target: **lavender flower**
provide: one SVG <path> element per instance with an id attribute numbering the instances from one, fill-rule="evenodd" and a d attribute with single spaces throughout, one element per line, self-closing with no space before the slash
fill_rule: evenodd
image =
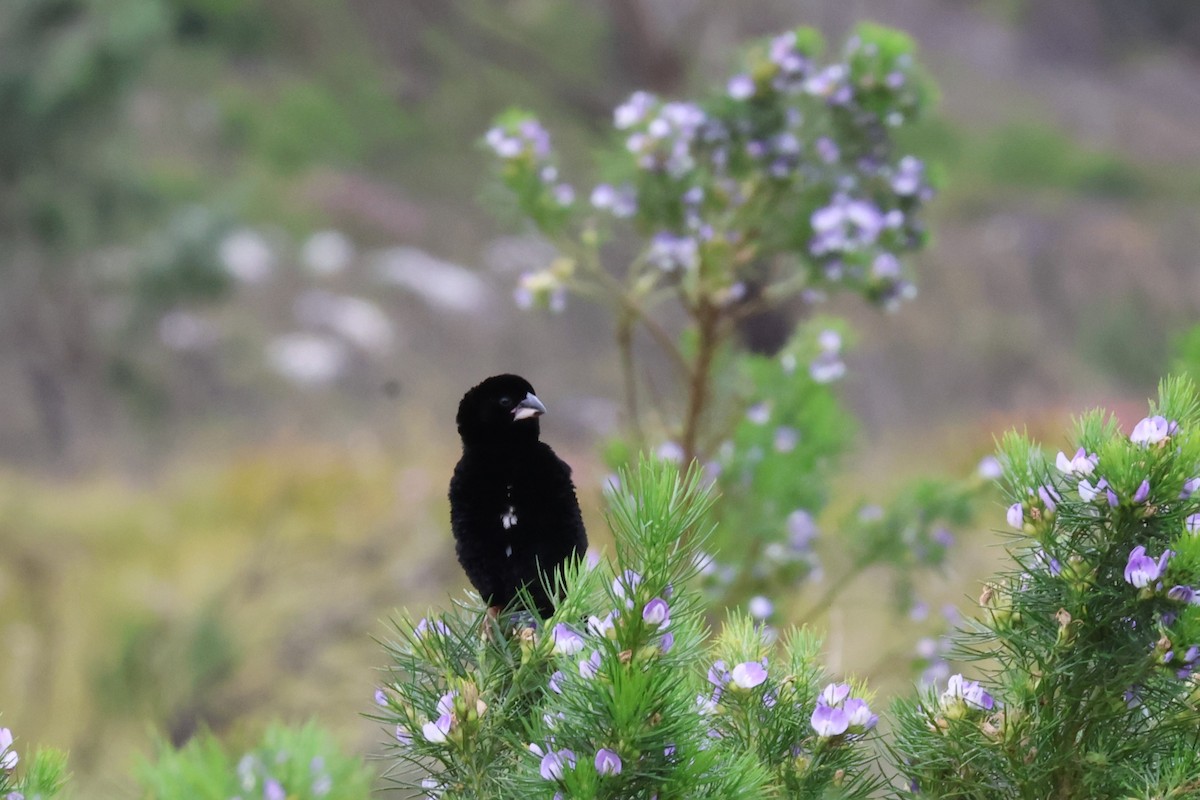
<path id="1" fill-rule="evenodd" d="M 660 232 L 654 236 L 647 254 L 648 260 L 664 272 L 673 272 L 677 270 L 690 271 L 699 265 L 699 245 L 696 239 L 688 236 L 678 236 L 668 232 Z"/>
<path id="2" fill-rule="evenodd" d="M 1144 479 L 1139 486 L 1132 498 L 1132 502 L 1136 505 L 1144 504 L 1149 497 L 1150 491 L 1150 485 L 1148 479 Z"/>
<path id="3" fill-rule="evenodd" d="M 400 744 L 406 747 L 411 746 L 413 741 L 412 732 L 406 727 L 402 725 L 397 725 L 395 731 L 395 737 Z"/>
<path id="4" fill-rule="evenodd" d="M 774 610 L 773 603 L 765 596 L 758 595 L 751 598 L 748 602 L 748 612 L 752 618 L 759 621 L 763 621 L 770 617 Z"/>
<path id="5" fill-rule="evenodd" d="M 1191 604 L 1195 602 L 1197 598 L 1196 592 L 1192 587 L 1183 585 L 1174 585 L 1167 593 L 1167 599 L 1184 604 Z"/>
<path id="6" fill-rule="evenodd" d="M 436 719 L 425 723 L 422 727 L 422 732 L 425 739 L 429 742 L 435 744 L 440 744 L 446 741 L 452 726 L 453 718 L 450 713 L 444 713 Z"/>
<path id="7" fill-rule="evenodd" d="M 829 683 L 822 691 L 818 699 L 819 703 L 830 706 L 840 706 L 849 696 L 851 689 L 849 685 L 844 683 Z"/>
<path id="8" fill-rule="evenodd" d="M 268 778 L 264 783 L 263 800 L 286 800 L 287 794 L 280 782 L 272 778 Z"/>
<path id="9" fill-rule="evenodd" d="M 732 679 L 724 661 L 719 659 L 713 665 L 708 671 L 707 679 L 713 686 L 719 690 L 723 687 Z"/>
<path id="10" fill-rule="evenodd" d="M 435 618 L 432 622 L 426 618 L 422 618 L 414 628 L 414 632 L 417 638 L 420 639 L 431 633 L 437 635 L 449 635 L 449 629 L 447 625 L 443 620 Z"/>
<path id="11" fill-rule="evenodd" d="M 1195 535 L 1200 531 L 1200 513 L 1195 513 L 1188 516 L 1185 520 L 1185 528 L 1190 534 Z"/>
<path id="12" fill-rule="evenodd" d="M 1048 485 L 1038 486 L 1037 495 L 1042 501 L 1047 512 L 1052 513 L 1056 511 L 1057 503 L 1061 502 L 1061 497 L 1053 486 Z"/>
<path id="13" fill-rule="evenodd" d="M 675 638 L 673 633 L 667 632 L 662 637 L 660 641 L 660 649 L 663 654 L 669 653 L 674 646 Z"/>
<path id="14" fill-rule="evenodd" d="M 1012 527 L 1018 530 L 1022 530 L 1024 525 L 1023 514 L 1023 508 L 1022 504 L 1018 502 L 1013 504 L 1008 508 L 1006 516 L 1008 524 Z"/>
<path id="15" fill-rule="evenodd" d="M 619 775 L 622 770 L 622 761 L 617 753 L 606 748 L 602 748 L 596 753 L 594 764 L 597 772 L 602 776 L 606 776 Z"/>
<path id="16" fill-rule="evenodd" d="M 987 455 L 981 459 L 976 468 L 977 473 L 979 477 L 985 480 L 998 480 L 1003 474 L 1003 469 L 998 459 L 991 455 Z"/>
<path id="17" fill-rule="evenodd" d="M 846 732 L 850 724 L 849 716 L 845 710 L 818 703 L 811 717 L 810 722 L 815 732 L 822 738 L 828 738 L 840 735 Z"/>
<path id="18" fill-rule="evenodd" d="M 564 749 L 557 751 L 551 750 L 543 755 L 540 766 L 540 774 L 543 779 L 549 781 L 558 781 L 562 779 L 566 768 L 574 768 L 576 764 L 575 754 L 570 750 Z"/>
<path id="19" fill-rule="evenodd" d="M 589 616 L 587 626 L 589 633 L 602 637 L 607 637 L 615 632 L 614 616 L 615 612 L 611 612 L 602 619 L 594 615 Z"/>
<path id="20" fill-rule="evenodd" d="M 1083 447 L 1079 447 L 1074 456 L 1069 458 L 1060 450 L 1057 455 L 1056 466 L 1062 473 L 1069 475 L 1089 475 L 1093 472 L 1098 461 L 1098 456 L 1094 454 L 1088 455 Z"/>
<path id="21" fill-rule="evenodd" d="M 840 378 L 845 374 L 846 367 L 838 353 L 824 352 L 814 358 L 810 365 L 810 375 L 814 381 L 820 384 L 829 383 Z"/>
<path id="22" fill-rule="evenodd" d="M 844 193 L 833 196 L 831 204 L 812 213 L 811 223 L 814 234 L 809 250 L 815 255 L 854 251 L 873 244 L 884 227 L 883 217 L 878 207 L 871 200 L 853 199 Z"/>
<path id="23" fill-rule="evenodd" d="M 630 128 L 642 122 L 650 111 L 658 102 L 658 98 L 653 94 L 643 91 L 637 91 L 624 103 L 614 110 L 614 124 L 616 128 L 622 130 Z"/>
<path id="24" fill-rule="evenodd" d="M 1145 447 L 1159 443 L 1174 433 L 1177 428 L 1177 422 L 1169 421 L 1163 416 L 1157 415 L 1156 416 L 1143 418 L 1135 426 L 1130 436 L 1131 442 Z"/>
<path id="25" fill-rule="evenodd" d="M 735 687 L 741 689 L 752 689 L 762 684 L 767 679 L 767 670 L 760 661 L 749 661 L 738 664 L 734 667 L 731 674 L 731 684 Z"/>
<path id="26" fill-rule="evenodd" d="M 388 703 L 388 699 L 387 695 L 382 688 L 376 688 L 374 694 L 374 700 L 377 705 L 382 706 L 386 706 Z"/>
<path id="27" fill-rule="evenodd" d="M 859 698 L 848 698 L 843 706 L 850 728 L 855 732 L 863 732 L 873 729 L 878 723 L 878 715 L 872 713 L 866 701 Z"/>
<path id="28" fill-rule="evenodd" d="M 548 688 L 556 694 L 562 694 L 561 682 L 565 679 L 565 675 L 561 671 L 557 670 L 550 676 L 548 683 Z"/>
<path id="29" fill-rule="evenodd" d="M 557 623 L 552 631 L 553 649 L 556 654 L 573 655 L 584 648 L 584 642 L 581 636 L 564 623 Z"/>
<path id="30" fill-rule="evenodd" d="M 1200 487 L 1200 477 L 1195 477 L 1185 481 L 1182 488 L 1178 499 L 1183 500 L 1189 499 Z"/>
<path id="31" fill-rule="evenodd" d="M 894 192 L 898 195 L 904 197 L 916 195 L 922 186 L 924 171 L 924 164 L 918 159 L 912 156 L 905 156 L 900 161 L 892 178 L 891 185 Z"/>
<path id="32" fill-rule="evenodd" d="M 744 74 L 740 74 L 731 78 L 727 85 L 727 93 L 732 99 L 740 101 L 748 99 L 754 95 L 756 91 L 755 82 L 751 76 Z"/>
<path id="33" fill-rule="evenodd" d="M 787 453 L 794 450 L 799 440 L 799 433 L 793 428 L 786 426 L 781 426 L 776 429 L 773 441 L 774 450 L 781 453 Z"/>
<path id="34" fill-rule="evenodd" d="M 969 707 L 980 710 L 991 710 L 995 704 L 993 699 L 976 681 L 966 681 L 961 674 L 955 674 L 948 679 L 947 687 L 940 700 L 942 707 L 948 709 L 962 703 Z"/>
<path id="35" fill-rule="evenodd" d="M 13 741 L 13 736 L 9 728 L 4 727 L 0 729 L 0 769 L 11 772 L 16 766 L 19 761 L 19 756 L 17 752 L 12 749 Z"/>
<path id="36" fill-rule="evenodd" d="M 578 665 L 580 675 L 584 678 L 590 680 L 594 678 L 598 673 L 601 662 L 601 656 L 598 650 L 593 650 L 590 656 L 587 660 L 580 660 Z"/>
<path id="37" fill-rule="evenodd" d="M 1131 552 L 1124 573 L 1124 579 L 1138 589 L 1143 588 L 1160 578 L 1164 571 L 1167 561 L 1172 554 L 1170 550 L 1166 550 L 1162 553 L 1157 562 L 1152 558 L 1146 555 L 1146 547 L 1138 545 Z"/>
<path id="38" fill-rule="evenodd" d="M 644 621 L 650 625 L 657 625 L 660 630 L 668 626 L 670 618 L 670 609 L 668 604 L 665 600 L 656 597 L 649 601 L 644 607 L 642 616 Z"/>

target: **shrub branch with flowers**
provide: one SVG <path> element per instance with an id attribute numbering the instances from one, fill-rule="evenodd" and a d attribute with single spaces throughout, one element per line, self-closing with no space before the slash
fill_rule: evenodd
<path id="1" fill-rule="evenodd" d="M 546 129 L 528 112 L 510 111 L 484 136 L 512 206 L 558 253 L 548 267 L 523 275 L 515 292 L 519 305 L 563 311 L 569 294 L 602 303 L 612 315 L 623 380 L 625 435 L 608 443 L 604 456 L 612 469 L 627 465 L 648 447 L 681 464 L 699 461 L 719 491 L 714 516 L 722 523 L 710 543 L 717 555 L 705 575 L 712 594 L 729 605 L 757 595 L 750 607 L 763 622 L 774 614 L 768 595 L 820 574 L 815 521 L 825 503 L 837 457 L 849 448 L 855 425 L 830 386 L 846 372 L 842 357 L 850 335 L 843 320 L 811 313 L 831 291 L 848 291 L 891 310 L 916 292 L 901 259 L 927 240 L 921 212 L 933 194 L 924 163 L 899 145 L 900 136 L 927 108 L 932 92 L 906 35 L 866 23 L 830 58 L 815 30 L 801 28 L 751 44 L 738 71 L 718 91 L 697 102 L 668 100 L 640 90 L 614 110 L 615 137 L 599 159 L 603 181 L 579 190 L 564 177 Z M 906 549 L 874 547 L 877 517 L 851 520 L 845 539 L 861 532 L 851 557 L 856 572 L 883 561 L 904 569 L 938 564 L 945 552 L 945 530 L 970 516 L 964 503 L 978 486 L 944 485 L 939 493 L 914 488 L 906 494 L 904 520 L 891 513 L 888 526 L 906 530 Z M 782 311 L 788 322 L 784 340 L 756 353 L 739 333 L 758 315 Z M 636 361 L 638 335 L 646 336 L 665 357 L 671 374 L 643 375 Z M 725 547 L 736 530 L 737 548 Z"/>
<path id="2" fill-rule="evenodd" d="M 898 769 L 912 781 L 908 796 L 972 798 L 1200 798 L 1200 535 L 1200 398 L 1190 380 L 1165 380 L 1150 414 L 1125 435 L 1112 417 L 1096 410 L 1079 419 L 1072 444 L 1052 461 L 1026 438 L 1010 433 L 1000 445 L 1005 484 L 1012 502 L 1006 518 L 1014 533 L 1012 570 L 983 589 L 980 619 L 960 636 L 963 657 L 977 662 L 978 682 L 955 675 L 943 695 L 900 704 L 894 752 Z"/>
<path id="3" fill-rule="evenodd" d="M 877 722 L 862 687 L 825 682 L 816 661 L 818 642 L 803 630 L 770 644 L 749 618 L 735 615 L 714 639 L 706 631 L 701 595 L 696 585 L 696 552 L 707 531 L 704 519 L 711 501 L 695 469 L 682 478 L 672 464 L 654 461 L 622 475 L 621 488 L 610 493 L 609 519 L 616 541 L 615 560 L 576 565 L 560 577 L 565 597 L 551 618 L 538 624 L 518 614 L 493 623 L 476 596 L 436 618 L 400 620 L 388 648 L 395 663 L 377 697 L 377 718 L 394 731 L 395 782 L 440 798 L 593 798 L 825 796 L 865 797 L 877 786 L 865 740 Z"/>

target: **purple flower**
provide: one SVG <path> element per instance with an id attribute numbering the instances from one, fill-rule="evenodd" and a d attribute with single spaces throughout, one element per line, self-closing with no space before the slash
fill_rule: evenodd
<path id="1" fill-rule="evenodd" d="M 573 655 L 584 648 L 584 642 L 581 636 L 564 623 L 557 623 L 552 631 L 553 649 L 556 654 Z"/>
<path id="2" fill-rule="evenodd" d="M 811 724 L 815 732 L 822 738 L 827 738 L 840 735 L 846 732 L 850 724 L 849 716 L 845 710 L 818 703 L 811 717 Z"/>
<path id="3" fill-rule="evenodd" d="M 668 654 L 674 646 L 675 638 L 672 632 L 667 632 L 662 637 L 660 641 L 660 649 L 663 654 Z"/>
<path id="4" fill-rule="evenodd" d="M 812 378 L 816 383 L 823 384 L 829 383 L 840 378 L 845 374 L 846 368 L 845 364 L 837 353 L 823 352 L 816 356 L 810 363 L 809 373 Z"/>
<path id="5" fill-rule="evenodd" d="M 1081 480 L 1078 485 L 1078 492 L 1082 500 L 1086 502 L 1092 502 L 1097 496 L 1101 492 L 1108 488 L 1107 479 L 1101 478 L 1094 486 L 1086 479 Z"/>
<path id="6" fill-rule="evenodd" d="M 1023 527 L 1023 506 L 1020 502 L 1012 504 L 1008 509 L 1006 514 L 1008 525 L 1020 531 Z"/>
<path id="7" fill-rule="evenodd" d="M 1150 485 L 1148 479 L 1144 479 L 1135 492 L 1132 498 L 1132 502 L 1136 505 L 1139 505 L 1143 503 L 1148 499 L 1150 492 Z"/>
<path id="8" fill-rule="evenodd" d="M 767 679 L 767 670 L 760 661 L 749 661 L 738 664 L 734 667 L 731 674 L 731 685 L 741 689 L 751 689 L 762 684 Z"/>
<path id="9" fill-rule="evenodd" d="M 1119 504 L 1119 498 L 1111 487 L 1106 487 L 1105 489 L 1107 502 L 1110 508 L 1116 508 Z"/>
<path id="10" fill-rule="evenodd" d="M 652 94 L 644 91 L 637 91 L 623 104 L 617 107 L 614 112 L 614 124 L 617 129 L 627 129 L 642 122 L 648 113 L 658 103 L 658 98 Z"/>
<path id="11" fill-rule="evenodd" d="M 1200 513 L 1195 513 L 1188 516 L 1185 520 L 1185 527 L 1188 532 L 1195 535 L 1200 531 Z"/>
<path id="12" fill-rule="evenodd" d="M 1200 487 L 1200 477 L 1195 477 L 1185 481 L 1179 496 L 1179 500 L 1185 500 L 1190 498 Z"/>
<path id="13" fill-rule="evenodd" d="M 1144 418 L 1136 424 L 1130 436 L 1130 441 L 1144 447 L 1159 443 L 1175 432 L 1177 425 L 1174 421 L 1168 421 L 1163 416 L 1156 416 Z"/>
<path id="14" fill-rule="evenodd" d="M 587 626 L 589 633 L 597 636 L 604 637 L 615 631 L 614 620 L 614 612 L 611 612 L 602 619 L 594 615 L 589 616 Z"/>
<path id="15" fill-rule="evenodd" d="M 411 731 L 406 727 L 402 725 L 397 725 L 395 731 L 395 737 L 400 744 L 406 746 L 411 746 L 413 739 Z"/>
<path id="16" fill-rule="evenodd" d="M 380 706 L 386 706 L 388 703 L 388 697 L 382 688 L 377 688 L 374 693 L 374 699 L 376 704 Z"/>
<path id="17" fill-rule="evenodd" d="M 900 196 L 911 196 L 916 194 L 921 187 L 924 171 L 924 164 L 918 159 L 912 156 L 905 156 L 900 161 L 891 182 L 893 191 Z"/>
<path id="18" fill-rule="evenodd" d="M 778 452 L 783 453 L 787 453 L 794 450 L 799 440 L 799 434 L 795 429 L 787 426 L 780 426 L 775 432 L 773 443 L 774 449 Z"/>
<path id="19" fill-rule="evenodd" d="M 851 690 L 849 685 L 844 683 L 829 683 L 822 691 L 819 697 L 818 702 L 825 705 L 832 706 L 840 706 L 849 696 Z"/>
<path id="20" fill-rule="evenodd" d="M 970 707 L 981 710 L 991 710 L 995 704 L 993 699 L 976 681 L 966 681 L 961 674 L 954 674 L 948 679 L 947 688 L 941 697 L 941 705 L 945 708 L 962 702 Z"/>
<path id="21" fill-rule="evenodd" d="M 636 191 L 630 186 L 626 185 L 619 189 L 607 184 L 599 184 L 591 192 L 590 201 L 593 207 L 599 210 L 607 210 L 616 218 L 627 218 L 633 216 L 637 209 L 637 200 Z"/>
<path id="22" fill-rule="evenodd" d="M 431 622 L 426 618 L 422 618 L 414 628 L 415 635 L 420 639 L 431 633 L 446 636 L 449 632 L 447 624 L 441 619 L 435 619 Z"/>
<path id="23" fill-rule="evenodd" d="M 422 727 L 422 732 L 424 737 L 428 742 L 436 744 L 444 743 L 446 741 L 452 725 L 453 719 L 450 713 L 444 713 L 435 720 L 425 723 Z"/>
<path id="24" fill-rule="evenodd" d="M 740 74 L 731 78 L 727 85 L 727 90 L 728 94 L 732 99 L 741 101 L 748 99 L 754 95 L 756 91 L 755 82 L 751 76 L 744 74 Z"/>
<path id="25" fill-rule="evenodd" d="M 670 611 L 668 603 L 664 600 L 656 597 L 650 600 L 644 607 L 642 616 L 644 621 L 649 625 L 655 625 L 661 630 L 669 625 L 670 615 Z"/>
<path id="26" fill-rule="evenodd" d="M 12 771 L 16 766 L 19 761 L 19 757 L 16 751 L 12 749 L 13 741 L 13 737 L 10 729 L 5 727 L 0 729 L 0 769 L 7 771 Z"/>
<path id="27" fill-rule="evenodd" d="M 1047 511 L 1053 513 L 1056 509 L 1058 502 L 1061 502 L 1061 497 L 1053 487 L 1049 485 L 1038 486 L 1037 493 Z"/>
<path id="28" fill-rule="evenodd" d="M 1074 456 L 1069 458 L 1060 450 L 1057 455 L 1056 462 L 1057 468 L 1065 474 L 1070 475 L 1076 474 L 1081 475 L 1089 475 L 1093 472 L 1098 461 L 1098 455 L 1088 455 L 1082 446 L 1076 452 Z"/>
<path id="29" fill-rule="evenodd" d="M 550 690 L 557 694 L 562 694 L 561 682 L 565 679 L 565 675 L 560 671 L 556 671 L 549 677 L 548 686 Z"/>
<path id="30" fill-rule="evenodd" d="M 699 265 L 699 243 L 695 238 L 688 236 L 680 236 L 664 231 L 655 235 L 647 252 L 647 259 L 664 272 L 673 272 L 677 270 L 690 271 Z"/>
<path id="31" fill-rule="evenodd" d="M 1162 553 L 1157 562 L 1152 558 L 1146 555 L 1146 547 L 1138 545 L 1131 552 L 1124 573 L 1125 580 L 1137 588 L 1142 588 L 1159 579 L 1165 569 L 1166 564 L 1171 554 L 1171 550 L 1166 550 Z"/>
<path id="32" fill-rule="evenodd" d="M 589 680 L 594 678 L 598 673 L 601 662 L 601 656 L 598 650 L 593 650 L 590 656 L 587 660 L 579 660 L 579 672 L 582 677 Z"/>
<path id="33" fill-rule="evenodd" d="M 839 149 L 831 138 L 822 136 L 813 143 L 819 158 L 827 164 L 831 164 L 837 161 L 841 155 Z"/>
<path id="34" fill-rule="evenodd" d="M 818 534 L 818 529 L 812 516 L 807 510 L 799 509 L 790 513 L 786 521 L 789 537 L 789 544 L 794 550 L 803 551 L 808 550 L 812 542 Z"/>
<path id="35" fill-rule="evenodd" d="M 729 682 L 731 678 L 730 674 L 726 668 L 726 663 L 722 660 L 717 660 L 709 670 L 707 677 L 708 681 L 715 687 L 719 689 Z"/>
<path id="36" fill-rule="evenodd" d="M 1188 604 L 1193 603 L 1196 598 L 1196 592 L 1192 587 L 1183 585 L 1175 585 L 1167 592 L 1167 598 L 1173 601 Z"/>
<path id="37" fill-rule="evenodd" d="M 622 767 L 622 762 L 617 753 L 606 748 L 602 748 L 596 753 L 594 764 L 597 772 L 602 776 L 617 775 L 621 773 Z"/>
<path id="38" fill-rule="evenodd" d="M 878 715 L 872 713 L 866 701 L 859 698 L 850 698 L 843 704 L 843 709 L 848 719 L 849 727 L 857 732 L 864 732 L 872 729 L 878 724 Z"/>
<path id="39" fill-rule="evenodd" d="M 772 615 L 774 609 L 771 601 L 766 597 L 759 595 L 751 598 L 748 602 L 748 612 L 753 619 L 760 621 L 764 621 Z"/>
<path id="40" fill-rule="evenodd" d="M 549 781 L 556 781 L 561 780 L 566 768 L 574 768 L 576 764 L 575 754 L 571 751 L 566 749 L 557 751 L 550 750 L 542 758 L 540 766 L 540 774 L 543 779 Z"/>
<path id="41" fill-rule="evenodd" d="M 281 784 L 276 780 L 272 778 L 268 778 L 264 783 L 263 800 L 286 800 L 287 795 Z"/>
<path id="42" fill-rule="evenodd" d="M 1003 476 L 1003 469 L 998 459 L 991 454 L 982 458 L 978 464 L 976 469 L 979 476 L 985 480 L 996 480 Z"/>

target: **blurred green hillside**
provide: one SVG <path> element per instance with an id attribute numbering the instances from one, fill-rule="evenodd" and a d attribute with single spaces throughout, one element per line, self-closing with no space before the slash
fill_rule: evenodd
<path id="1" fill-rule="evenodd" d="M 841 306 L 861 332 L 843 390 L 867 432 L 829 516 L 845 511 L 867 484 L 882 497 L 917 471 L 967 474 L 1003 427 L 1027 422 L 1056 436 L 1068 410 L 1103 404 L 1139 408 L 1169 362 L 1169 340 L 1200 313 L 1200 132 L 1197 13 L 1185 4 L 1041 3 L 999 0 L 966 6 L 945 0 L 786 3 L 628 0 L 405 0 L 13 0 L 0 7 L 0 470 L 0 712 L 22 741 L 70 748 L 80 798 L 129 797 L 133 754 L 150 752 L 156 734 L 180 744 L 202 727 L 247 742 L 271 719 L 318 719 L 360 752 L 371 752 L 383 734 L 365 720 L 384 622 L 395 606 L 441 606 L 465 584 L 450 552 L 444 489 L 459 447 L 452 422 L 458 395 L 484 375 L 509 370 L 528 374 L 550 409 L 544 433 L 575 467 L 591 529 L 602 546 L 595 442 L 617 424 L 617 368 L 604 315 L 581 305 L 555 318 L 521 314 L 510 300 L 515 275 L 550 258 L 541 242 L 484 209 L 490 190 L 478 141 L 493 116 L 512 104 L 537 110 L 573 172 L 611 135 L 611 108 L 638 87 L 679 96 L 720 79 L 744 37 L 813 24 L 835 41 L 861 17 L 908 30 L 942 93 L 941 111 L 906 144 L 935 165 L 942 189 L 930 222 L 936 239 L 916 263 L 921 296 L 896 316 Z M 886 693 L 908 685 L 911 643 L 862 591 L 829 613 L 831 667 L 868 675 Z M 974 595 L 996 549 L 977 546 L 960 553 L 930 599 L 952 605 Z"/>

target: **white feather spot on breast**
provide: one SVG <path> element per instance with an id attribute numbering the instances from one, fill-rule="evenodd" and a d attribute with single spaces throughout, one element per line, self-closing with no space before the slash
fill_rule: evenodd
<path id="1" fill-rule="evenodd" d="M 514 507 L 510 505 L 507 511 L 502 515 L 501 520 L 503 526 L 506 531 L 517 524 L 518 520 Z"/>

